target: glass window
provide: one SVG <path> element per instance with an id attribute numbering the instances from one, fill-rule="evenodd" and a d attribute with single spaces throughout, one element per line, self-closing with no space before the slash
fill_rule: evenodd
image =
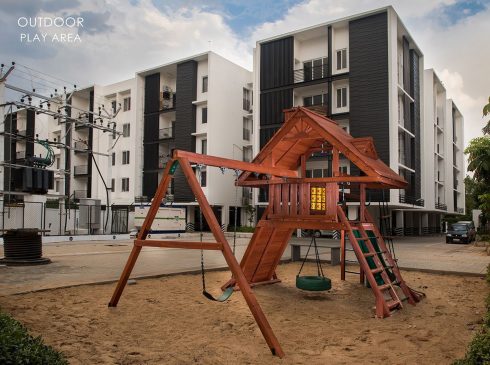
<path id="1" fill-rule="evenodd" d="M 124 124 L 123 125 L 123 137 L 129 137 L 130 135 L 130 124 L 128 123 Z"/>
<path id="2" fill-rule="evenodd" d="M 123 151 L 122 156 L 122 164 L 125 165 L 130 163 L 130 151 Z"/>
<path id="3" fill-rule="evenodd" d="M 113 177 L 111 180 L 111 186 L 110 188 L 111 192 L 115 192 L 115 180 Z"/>
<path id="4" fill-rule="evenodd" d="M 337 102 L 336 100 L 337 108 L 342 108 L 347 106 L 347 87 L 341 87 L 336 90 Z"/>
<path id="5" fill-rule="evenodd" d="M 207 154 L 207 141 L 208 140 L 205 139 L 201 140 L 201 154 Z"/>
<path id="6" fill-rule="evenodd" d="M 114 166 L 116 161 L 116 155 L 114 151 L 112 154 L 112 166 Z"/>
<path id="7" fill-rule="evenodd" d="M 340 49 L 342 50 L 337 50 L 336 54 L 337 56 L 337 62 L 336 69 L 339 70 L 347 68 L 347 49 Z"/>
<path id="8" fill-rule="evenodd" d="M 128 192 L 129 190 L 129 178 L 122 178 L 122 191 L 124 192 Z"/>
<path id="9" fill-rule="evenodd" d="M 131 108 L 131 97 L 128 97 L 123 99 L 123 111 L 129 111 Z"/>
<path id="10" fill-rule="evenodd" d="M 202 124 L 206 124 L 207 122 L 207 110 L 208 112 L 207 108 L 202 108 Z"/>
<path id="11" fill-rule="evenodd" d="M 208 76 L 204 76 L 202 79 L 202 93 L 206 93 L 208 90 Z"/>

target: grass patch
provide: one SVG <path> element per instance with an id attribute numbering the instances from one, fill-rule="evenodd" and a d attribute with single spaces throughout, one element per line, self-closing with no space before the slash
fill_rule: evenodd
<path id="1" fill-rule="evenodd" d="M 465 357 L 454 362 L 453 365 L 473 365 L 490 364 L 490 293 L 486 299 L 486 312 L 482 327 L 469 344 Z M 487 284 L 490 284 L 490 264 L 487 268 L 486 278 Z"/>
<path id="2" fill-rule="evenodd" d="M 51 347 L 44 344 L 41 336 L 37 337 L 32 337 L 24 326 L 19 322 L 7 314 L 0 311 L 0 364 L 46 364 L 55 365 L 64 364 L 69 364 L 62 354 Z"/>

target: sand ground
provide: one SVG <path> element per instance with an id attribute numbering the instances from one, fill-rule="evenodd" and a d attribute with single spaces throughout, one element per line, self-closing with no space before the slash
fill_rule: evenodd
<path id="1" fill-rule="evenodd" d="M 390 317 L 382 320 L 373 318 L 374 297 L 371 291 L 358 284 L 358 278 L 350 274 L 345 282 L 340 281 L 339 269 L 325 265 L 325 272 L 332 280 L 333 290 L 322 293 L 308 293 L 295 288 L 294 281 L 299 265 L 295 263 L 278 266 L 278 275 L 284 282 L 254 289 L 259 301 L 286 354 L 284 360 L 272 356 L 241 294 L 237 291 L 228 303 L 213 303 L 201 296 L 200 275 L 181 275 L 141 280 L 127 287 L 117 308 L 108 309 L 107 304 L 115 285 L 111 284 L 82 286 L 12 296 L 0 297 L 0 307 L 24 323 L 34 335 L 42 335 L 47 343 L 64 352 L 71 364 L 353 364 L 449 364 L 464 354 L 467 345 L 477 329 L 483 315 L 484 301 L 488 288 L 483 278 L 404 272 L 404 277 L 411 287 L 425 292 L 428 296 L 415 307 L 408 305 Z M 230 277 L 227 271 L 207 273 L 207 286 L 217 294 L 219 286 Z M 312 264 L 307 264 L 303 272 L 315 272 Z"/>

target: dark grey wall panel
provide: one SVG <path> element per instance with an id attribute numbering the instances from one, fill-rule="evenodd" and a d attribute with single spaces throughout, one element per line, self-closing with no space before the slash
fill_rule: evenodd
<path id="1" fill-rule="evenodd" d="M 4 137 L 4 157 L 5 161 L 16 163 L 16 140 L 11 137 L 11 134 L 17 130 L 17 114 L 18 113 L 14 112 L 9 115 L 5 116 L 4 129 L 7 134 Z M 4 166 L 4 190 L 8 191 L 14 189 L 15 185 L 15 181 L 12 181 L 15 175 L 12 169 L 8 166 Z"/>
<path id="2" fill-rule="evenodd" d="M 152 172 L 144 172 L 143 175 L 143 181 L 142 194 L 150 199 L 154 196 L 157 187 L 159 182 L 158 179 L 158 174 L 157 170 Z"/>
<path id="3" fill-rule="evenodd" d="M 196 132 L 196 107 L 191 103 L 196 100 L 197 90 L 197 61 L 188 61 L 177 65 L 177 70 L 176 91 L 177 95 L 176 106 L 176 120 L 174 132 L 175 142 L 175 148 L 188 151 L 195 152 L 195 137 L 191 135 Z M 187 183 L 185 178 L 178 168 L 174 178 L 174 200 L 177 202 L 185 202 L 194 201 L 194 196 Z"/>
<path id="4" fill-rule="evenodd" d="M 411 107 L 411 122 L 414 128 L 414 133 L 415 137 L 413 155 L 414 161 L 415 178 L 414 195 L 417 199 L 421 197 L 421 142 L 420 136 L 421 134 L 420 101 L 420 83 L 419 74 L 420 76 L 419 56 L 413 49 L 410 52 L 410 94 L 414 100 Z"/>
<path id="5" fill-rule="evenodd" d="M 87 198 L 91 198 L 92 182 L 93 161 L 92 156 L 92 152 L 86 155 L 88 159 L 87 164 L 87 170 L 88 174 L 87 181 Z M 92 151 L 93 145 L 93 128 L 89 128 L 88 135 L 88 147 L 89 151 Z M 93 112 L 94 110 L 94 92 L 92 89 L 89 96 L 89 110 Z M 94 118 L 93 114 L 89 114 L 88 122 L 94 124 Z M 100 177 L 97 172 L 97 178 L 101 178 Z"/>
<path id="6" fill-rule="evenodd" d="M 35 111 L 32 109 L 27 109 L 26 112 L 26 151 L 26 157 L 30 157 L 34 156 L 34 150 L 35 128 Z"/>
<path id="7" fill-rule="evenodd" d="M 389 164 L 389 107 L 388 84 L 388 41 L 387 12 L 376 14 L 349 22 L 349 68 L 350 76 L 349 80 L 350 120 L 350 132 L 355 137 L 372 136 L 379 156 L 385 163 Z"/>
<path id="8" fill-rule="evenodd" d="M 294 37 L 287 37 L 261 44 L 260 49 L 260 89 L 264 90 L 293 84 L 294 52 Z"/>
<path id="9" fill-rule="evenodd" d="M 159 111 L 159 103 L 160 81 L 160 73 L 155 73 L 145 77 L 145 86 L 144 109 L 144 114 L 154 113 Z"/>
<path id="10" fill-rule="evenodd" d="M 284 121 L 284 115 L 283 110 L 291 108 L 293 105 L 293 88 L 267 92 L 262 92 L 260 96 L 260 144 L 261 149 L 278 129 Z"/>

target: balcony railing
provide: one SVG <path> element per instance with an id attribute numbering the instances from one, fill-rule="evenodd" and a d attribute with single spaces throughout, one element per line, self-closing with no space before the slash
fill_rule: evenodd
<path id="1" fill-rule="evenodd" d="M 424 206 L 425 202 L 424 199 L 418 198 L 411 196 L 406 195 L 402 193 L 400 193 L 399 197 L 399 201 L 400 203 L 409 204 L 416 206 Z"/>
<path id="2" fill-rule="evenodd" d="M 328 68 L 326 64 L 316 66 L 295 70 L 293 72 L 293 77 L 294 83 L 298 83 L 316 80 L 322 79 L 327 77 L 327 72 Z"/>
<path id="3" fill-rule="evenodd" d="M 447 205 L 443 203 L 436 202 L 435 204 L 435 208 L 440 210 L 444 210 L 447 211 Z"/>
<path id="4" fill-rule="evenodd" d="M 160 110 L 163 111 L 170 111 L 175 109 L 176 105 L 176 93 L 175 93 L 171 91 L 163 91 L 165 92 L 161 92 L 160 103 Z"/>
<path id="5" fill-rule="evenodd" d="M 88 147 L 87 144 L 80 141 L 77 141 L 74 143 L 75 153 L 81 152 L 85 152 L 88 151 Z"/>
<path id="6" fill-rule="evenodd" d="M 19 160 L 25 159 L 26 155 L 26 151 L 16 151 L 16 159 Z"/>
<path id="7" fill-rule="evenodd" d="M 80 176 L 87 175 L 88 173 L 88 165 L 77 165 L 79 166 L 74 166 L 74 175 L 76 176 Z"/>
<path id="8" fill-rule="evenodd" d="M 174 137 L 173 134 L 173 128 L 171 127 L 167 127 L 169 128 L 163 128 L 159 130 L 159 139 L 161 140 L 170 139 Z"/>
<path id="9" fill-rule="evenodd" d="M 243 128 L 243 140 L 248 141 L 250 141 L 251 135 L 251 131 L 247 128 Z"/>
<path id="10" fill-rule="evenodd" d="M 251 111 L 252 107 L 251 106 L 251 100 L 246 98 L 243 98 L 243 110 L 250 111 Z"/>
<path id="11" fill-rule="evenodd" d="M 87 191 L 85 190 L 74 190 L 74 198 L 77 199 L 83 198 L 87 198 Z"/>
<path id="12" fill-rule="evenodd" d="M 306 106 L 304 107 L 318 114 L 327 116 L 327 104 L 325 103 L 320 103 L 322 104 L 318 104 Z"/>

